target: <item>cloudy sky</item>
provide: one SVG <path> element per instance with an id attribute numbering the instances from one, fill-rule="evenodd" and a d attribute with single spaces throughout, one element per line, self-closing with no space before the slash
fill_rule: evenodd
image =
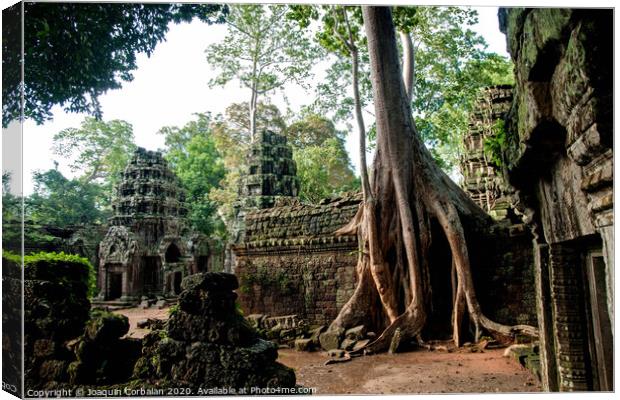
<path id="1" fill-rule="evenodd" d="M 131 82 L 124 83 L 122 89 L 108 92 L 100 98 L 104 113 L 104 120 L 122 119 L 132 124 L 137 145 L 150 149 L 163 148 L 163 136 L 155 134 L 162 126 L 181 126 L 191 120 L 194 113 L 209 111 L 215 114 L 223 112 L 228 105 L 234 102 L 248 101 L 249 93 L 233 81 L 223 88 L 208 88 L 208 81 L 217 74 L 208 64 L 204 51 L 208 45 L 222 40 L 226 32 L 226 25 L 207 25 L 198 21 L 171 26 L 165 42 L 159 44 L 150 58 L 142 54 L 138 55 L 138 69 L 134 72 L 135 79 Z M 68 162 L 53 155 L 51 149 L 53 135 L 62 129 L 79 126 L 85 115 L 81 114 L 66 113 L 59 106 L 53 109 L 54 120 L 39 126 L 28 120 L 24 126 L 24 145 L 26 149 L 24 160 L 24 194 L 28 195 L 33 189 L 31 178 L 33 171 L 52 168 L 54 159 L 59 162 L 61 171 L 67 176 L 72 176 L 67 166 Z M 497 7 L 476 7 L 479 15 L 479 23 L 475 28 L 487 41 L 490 50 L 507 56 L 505 49 L 505 36 L 499 32 L 497 18 Z M 295 86 L 288 86 L 285 91 L 291 107 L 294 111 L 312 99 L 312 95 Z M 358 155 L 356 133 L 351 131 L 347 144 L 350 155 Z M 285 110 L 285 104 L 281 95 L 276 95 L 271 101 Z M 357 171 L 357 156 L 351 156 L 352 161 Z"/>

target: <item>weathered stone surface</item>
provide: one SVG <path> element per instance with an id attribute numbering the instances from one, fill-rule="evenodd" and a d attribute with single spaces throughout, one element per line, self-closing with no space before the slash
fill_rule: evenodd
<path id="1" fill-rule="evenodd" d="M 357 342 L 357 340 L 356 339 L 344 338 L 340 344 L 339 348 L 345 350 L 349 351 L 353 349 L 353 348 Z"/>
<path id="2" fill-rule="evenodd" d="M 345 332 L 345 336 L 347 339 L 356 340 L 360 340 L 364 338 L 366 334 L 366 328 L 364 325 L 360 325 L 349 329 Z"/>
<path id="3" fill-rule="evenodd" d="M 278 199 L 284 197 L 296 197 L 299 191 L 299 179 L 296 175 L 296 164 L 292 157 L 292 149 L 285 136 L 266 130 L 259 133 L 259 137 L 249 150 L 247 175 L 243 177 L 241 188 L 241 208 L 262 208 L 273 207 Z"/>
<path id="4" fill-rule="evenodd" d="M 567 391 L 610 388 L 612 363 L 605 346 L 611 346 L 614 328 L 604 321 L 613 319 L 613 267 L 613 240 L 605 232 L 613 223 L 607 211 L 613 209 L 612 185 L 613 181 L 613 117 L 613 66 L 612 51 L 613 14 L 610 10 L 576 9 L 503 9 L 500 13 L 503 30 L 506 34 L 516 71 L 515 100 L 507 119 L 507 138 L 504 152 L 506 174 L 517 192 L 516 204 L 536 238 L 536 278 L 539 302 L 538 318 L 541 323 L 541 358 L 532 358 L 531 366 L 539 365 L 544 389 Z M 593 274 L 579 275 L 584 263 L 602 259 L 605 266 L 599 267 L 604 277 Z M 601 304 L 593 305 L 583 286 L 596 291 L 606 300 Z M 585 311 L 593 307 L 602 314 L 593 327 Z M 595 363 L 586 359 L 594 347 L 599 361 Z M 594 341 L 582 332 L 598 331 L 600 336 Z M 592 369 L 597 380 L 587 378 Z"/>
<path id="5" fill-rule="evenodd" d="M 129 328 L 127 316 L 105 312 L 97 311 L 93 314 L 84 331 L 84 335 L 79 338 L 74 345 L 74 352 L 77 359 L 68 366 L 69 382 L 74 385 L 95 384 L 101 385 L 118 383 L 128 381 L 132 374 L 135 362 L 141 354 L 142 345 L 140 340 L 131 338 L 123 339 Z"/>
<path id="6" fill-rule="evenodd" d="M 352 349 L 354 351 L 358 351 L 366 346 L 371 341 L 368 339 L 364 339 L 356 342 Z"/>
<path id="7" fill-rule="evenodd" d="M 239 286 L 238 281 L 236 276 L 227 273 L 217 272 L 209 272 L 207 273 L 202 273 L 193 275 L 188 277 L 182 281 L 181 286 L 183 290 L 191 291 L 202 290 L 208 292 L 217 290 L 223 292 L 231 291 L 237 289 Z"/>
<path id="8" fill-rule="evenodd" d="M 335 348 L 337 349 L 332 349 L 328 351 L 328 356 L 334 358 L 338 359 L 339 358 L 343 358 L 345 355 L 345 351 L 341 349 L 339 349 Z"/>
<path id="9" fill-rule="evenodd" d="M 300 351 L 310 351 L 314 348 L 314 344 L 311 339 L 296 339 L 294 343 L 294 346 L 295 350 Z"/>
<path id="10" fill-rule="evenodd" d="M 191 277 L 182 285 L 187 289 L 179 296 L 185 304 L 172 314 L 164 330 L 151 332 L 143 339 L 143 356 L 135 363 L 133 378 L 155 382 L 160 386 L 179 387 L 231 387 L 237 389 L 255 387 L 292 387 L 295 383 L 294 371 L 276 362 L 277 356 L 277 345 L 260 339 L 257 333 L 235 308 L 234 301 L 214 302 L 213 298 L 224 299 L 234 298 L 234 293 L 229 288 L 234 287 L 234 276 L 213 275 L 211 280 L 208 273 L 201 277 Z M 209 307 L 224 307 L 224 309 L 205 309 Z"/>
<path id="11" fill-rule="evenodd" d="M 117 188 L 113 206 L 114 215 L 110 220 L 110 226 L 99 247 L 99 269 L 98 286 L 101 292 L 98 301 L 111 300 L 121 297 L 124 301 L 136 301 L 142 297 L 143 307 L 148 298 L 162 295 L 173 296 L 180 292 L 181 279 L 187 275 L 208 270 L 222 270 L 222 259 L 221 246 L 204 236 L 188 229 L 186 223 L 187 209 L 185 205 L 185 194 L 178 179 L 170 169 L 161 153 L 138 148 L 122 174 L 122 179 Z M 141 277 L 136 280 L 129 277 Z M 130 282 L 123 286 L 121 282 Z"/>
<path id="12" fill-rule="evenodd" d="M 323 333 L 326 329 L 326 325 L 322 325 L 310 331 L 310 339 L 311 339 L 314 346 L 318 347 L 320 346 L 320 342 L 319 338 L 321 333 Z"/>
<path id="13" fill-rule="evenodd" d="M 328 331 L 321 333 L 319 337 L 320 344 L 323 349 L 326 350 L 338 349 L 342 338 L 343 332 L 333 331 Z"/>
<path id="14" fill-rule="evenodd" d="M 123 336 L 129 331 L 129 323 L 127 317 L 119 314 L 105 313 L 97 313 L 94 318 L 87 323 L 85 330 L 85 335 L 90 341 L 101 343 L 110 342 Z"/>

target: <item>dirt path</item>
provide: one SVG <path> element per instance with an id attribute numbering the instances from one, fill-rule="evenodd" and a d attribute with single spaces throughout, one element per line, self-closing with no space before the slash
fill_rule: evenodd
<path id="1" fill-rule="evenodd" d="M 403 394 L 426 393 L 464 393 L 533 392 L 542 391 L 538 381 L 530 372 L 522 368 L 515 360 L 503 357 L 503 349 L 486 350 L 482 353 L 429 351 L 423 350 L 392 355 L 382 354 L 357 358 L 349 362 L 323 366 L 328 357 L 323 352 L 304 353 L 282 348 L 279 352 L 279 362 L 295 369 L 298 384 L 308 387 L 314 387 L 318 395 L 339 394 Z"/>
<path id="2" fill-rule="evenodd" d="M 145 336 L 149 331 L 148 329 L 141 329 L 136 326 L 138 322 L 149 318 L 154 319 L 161 319 L 163 320 L 168 319 L 169 308 L 167 307 L 163 309 L 147 308 L 149 309 L 134 308 L 114 310 L 113 312 L 115 313 L 124 315 L 128 317 L 130 326 L 129 331 L 126 337 L 141 338 Z"/>
<path id="3" fill-rule="evenodd" d="M 537 392 L 542 390 L 536 378 L 511 358 L 502 357 L 504 349 L 496 349 L 473 353 L 465 349 L 454 352 L 422 350 L 391 355 L 383 354 L 356 358 L 349 362 L 324 366 L 328 356 L 323 352 L 306 353 L 288 349 L 280 349 L 278 361 L 295 369 L 298 384 L 308 387 L 316 388 L 316 394 L 403 394 L 426 393 L 484 393 Z M 128 337 L 142 338 L 149 330 L 137 328 L 137 322 L 148 318 L 161 319 L 168 319 L 168 309 L 148 309 L 133 308 L 113 311 L 128 316 L 130 326 Z"/>

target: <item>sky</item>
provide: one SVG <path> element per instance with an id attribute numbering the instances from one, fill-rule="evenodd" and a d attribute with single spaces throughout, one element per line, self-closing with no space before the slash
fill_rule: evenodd
<path id="1" fill-rule="evenodd" d="M 208 25 L 198 21 L 171 26 L 165 42 L 159 44 L 150 58 L 143 54 L 137 55 L 137 67 L 133 81 L 124 83 L 122 89 L 110 91 L 100 97 L 104 120 L 122 119 L 132 124 L 137 145 L 152 150 L 164 147 L 164 137 L 155 133 L 164 126 L 182 126 L 193 119 L 193 113 L 209 111 L 214 114 L 222 113 L 229 104 L 249 100 L 249 91 L 239 87 L 238 83 L 232 81 L 225 87 L 209 88 L 208 83 L 217 73 L 208 63 L 204 52 L 208 45 L 222 40 L 226 32 L 226 25 Z M 23 135 L 25 152 L 23 162 L 24 194 L 28 195 L 33 192 L 32 171 L 54 168 L 54 160 L 58 161 L 60 171 L 68 177 L 74 176 L 68 166 L 70 160 L 64 160 L 52 153 L 52 139 L 55 133 L 70 127 L 78 127 L 86 114 L 66 113 L 58 105 L 52 109 L 53 120 L 38 126 L 32 121 L 25 121 Z M 505 37 L 499 30 L 497 16 L 497 7 L 474 7 L 479 13 L 479 22 L 474 28 L 489 44 L 488 50 L 507 56 Z M 291 109 L 296 110 L 313 99 L 313 94 L 290 84 L 285 90 Z M 356 135 L 355 131 L 349 133 L 346 146 L 354 167 L 358 171 L 358 151 Z M 270 98 L 283 111 L 287 109 L 281 94 Z M 320 65 L 316 71 L 320 76 Z"/>

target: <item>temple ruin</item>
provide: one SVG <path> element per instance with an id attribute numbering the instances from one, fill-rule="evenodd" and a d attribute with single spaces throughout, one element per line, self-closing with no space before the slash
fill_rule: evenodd
<path id="1" fill-rule="evenodd" d="M 202 235 L 192 232 L 188 227 L 186 221 L 187 209 L 184 204 L 185 196 L 178 179 L 169 168 L 161 153 L 138 148 L 132 157 L 122 176 L 113 205 L 114 215 L 109 222 L 109 228 L 99 247 L 98 285 L 100 292 L 98 300 L 119 300 L 125 302 L 135 302 L 142 297 L 173 296 L 179 294 L 182 277 L 195 273 L 221 269 L 221 261 L 213 248 L 214 243 Z"/>
<path id="2" fill-rule="evenodd" d="M 265 181 L 262 172 L 256 165 L 265 165 L 269 160 L 262 162 L 253 157 L 241 190 L 239 228 L 237 239 L 232 248 L 234 255 L 234 271 L 240 281 L 239 300 L 245 313 L 278 316 L 294 315 L 312 326 L 329 325 L 355 290 L 358 241 L 355 235 L 335 236 L 334 232 L 353 218 L 361 201 L 361 193 L 350 193 L 325 199 L 316 204 L 302 204 L 290 190 L 287 196 L 280 195 L 276 198 L 270 189 L 284 186 L 293 181 L 295 166 L 288 151 L 281 149 L 279 154 L 288 154 L 286 161 L 280 160 L 281 164 L 290 166 L 287 174 L 270 173 L 270 185 L 256 183 Z M 479 232 L 478 237 L 483 246 L 472 244 L 471 248 L 476 284 L 480 286 L 479 295 L 488 314 L 505 323 L 536 324 L 535 299 L 532 270 L 531 236 L 522 223 L 512 224 L 497 225 L 491 232 Z M 447 282 L 432 295 L 434 315 L 427 333 L 436 337 L 450 333 L 450 315 L 452 292 L 450 285 L 451 262 L 448 245 L 436 226 L 438 249 L 430 254 L 434 267 L 433 281 Z M 267 132 L 253 148 L 266 149 L 275 141 L 286 147 L 285 137 Z M 261 153 L 251 150 L 255 157 Z M 477 251 L 478 246 L 488 251 Z"/>
<path id="3" fill-rule="evenodd" d="M 613 45 L 613 13 L 608 10 L 554 9 L 515 9 L 500 9 L 500 27 L 507 37 L 507 47 L 515 64 L 516 80 L 513 100 L 506 124 L 507 140 L 504 150 L 506 177 L 515 190 L 515 203 L 533 235 L 534 268 L 538 324 L 540 336 L 542 383 L 545 390 L 558 391 L 613 390 L 614 246 L 613 221 Z"/>
<path id="4" fill-rule="evenodd" d="M 499 129 L 510 108 L 513 98 L 511 85 L 499 85 L 485 88 L 479 94 L 470 117 L 469 128 L 463 139 L 464 154 L 461 158 L 460 169 L 463 176 L 462 187 L 480 207 L 497 220 L 505 219 L 514 215 L 511 205 L 511 187 L 507 185 L 499 167 L 491 160 L 492 156 L 489 151 L 485 151 L 485 143 L 500 134 Z"/>

